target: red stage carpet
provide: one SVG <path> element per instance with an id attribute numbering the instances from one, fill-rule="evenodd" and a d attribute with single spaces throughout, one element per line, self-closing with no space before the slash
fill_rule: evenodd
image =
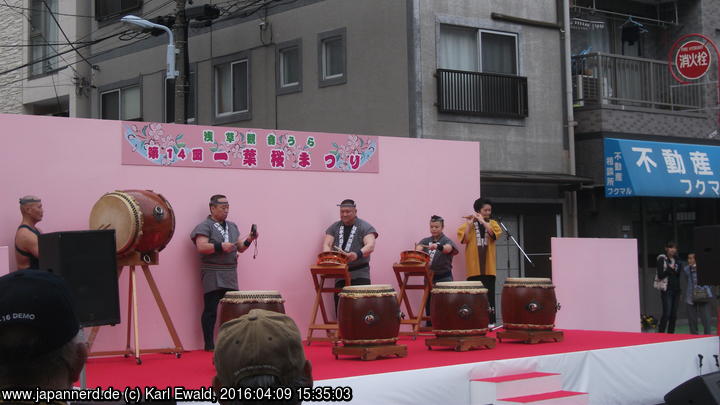
<path id="1" fill-rule="evenodd" d="M 316 343 L 306 348 L 306 353 L 313 365 L 314 380 L 320 380 L 453 365 L 525 357 L 648 344 L 690 339 L 703 336 L 648 333 L 630 333 L 566 330 L 564 341 L 559 343 L 544 343 L 533 345 L 504 341 L 491 350 L 478 350 L 463 352 L 441 349 L 428 350 L 424 344 L 425 336 L 414 341 L 404 336 L 399 343 L 408 345 L 408 358 L 391 358 L 373 361 L 363 361 L 352 358 L 334 359 L 329 343 Z M 115 388 L 152 386 L 156 387 L 181 386 L 192 388 L 209 385 L 214 374 L 211 353 L 201 351 L 185 352 L 179 360 L 173 355 L 154 354 L 142 356 L 143 365 L 136 365 L 134 359 L 118 357 L 90 359 L 87 368 L 87 382 L 89 388 L 111 386 Z"/>

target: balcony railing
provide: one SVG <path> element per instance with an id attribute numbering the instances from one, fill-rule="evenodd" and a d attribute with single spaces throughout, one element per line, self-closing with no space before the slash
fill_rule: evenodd
<path id="1" fill-rule="evenodd" d="M 501 74 L 438 69 L 436 74 L 438 99 L 437 104 L 439 112 L 454 114 L 489 116 L 496 117 L 519 118 L 528 117 L 527 77 L 523 77 Z"/>
<path id="2" fill-rule="evenodd" d="M 667 62 L 640 58 L 598 53 L 573 56 L 573 97 L 575 107 L 610 105 L 618 105 L 677 111 L 702 109 L 704 105 L 704 89 L 700 86 L 677 86 L 669 71 Z"/>

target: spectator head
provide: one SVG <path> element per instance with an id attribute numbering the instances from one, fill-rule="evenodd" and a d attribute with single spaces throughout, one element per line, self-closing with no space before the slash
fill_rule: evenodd
<path id="1" fill-rule="evenodd" d="M 312 387 L 311 363 L 306 359 L 299 330 L 293 320 L 285 314 L 259 309 L 253 309 L 247 314 L 223 324 L 218 333 L 214 356 L 214 362 L 217 373 L 213 380 L 213 385 L 217 391 L 222 387 L 264 387 L 268 388 L 283 387 Z M 297 401 L 276 402 L 274 403 L 297 404 Z M 239 404 L 243 403 L 235 401 L 230 403 Z"/>
<path id="2" fill-rule="evenodd" d="M 56 389 L 69 389 L 78 378 L 87 358 L 87 348 L 82 338 L 79 323 L 74 311 L 74 302 L 69 288 L 63 279 L 51 273 L 37 270 L 21 270 L 0 277 L 0 387 Z"/>
<path id="3" fill-rule="evenodd" d="M 665 247 L 665 251 L 668 256 L 676 256 L 678 248 L 677 244 L 673 241 L 670 241 L 666 243 Z"/>

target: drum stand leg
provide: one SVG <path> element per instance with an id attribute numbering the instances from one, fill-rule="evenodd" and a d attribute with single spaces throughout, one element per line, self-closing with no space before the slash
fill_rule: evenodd
<path id="1" fill-rule="evenodd" d="M 142 364 L 141 353 L 173 353 L 180 359 L 183 348 L 178 335 L 162 298 L 153 277 L 147 264 L 140 264 L 157 305 L 163 317 L 164 321 L 174 343 L 175 348 L 141 350 L 139 343 L 138 309 L 137 290 L 137 277 L 135 265 L 129 265 L 128 312 L 128 321 L 126 346 L 125 350 L 121 351 L 94 352 L 89 354 L 91 356 L 98 356 L 121 355 L 125 357 L 134 356 L 137 364 Z M 100 327 L 93 327 L 88 342 L 88 350 L 90 351 Z M 119 266 L 118 273 L 119 278 L 123 269 Z M 133 338 L 133 347 L 131 347 L 131 334 Z"/>

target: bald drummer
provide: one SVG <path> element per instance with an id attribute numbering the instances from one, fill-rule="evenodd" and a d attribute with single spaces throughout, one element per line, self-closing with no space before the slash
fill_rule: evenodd
<path id="1" fill-rule="evenodd" d="M 17 229 L 15 237 L 15 252 L 17 267 L 18 270 L 27 269 L 39 269 L 39 258 L 38 237 L 41 233 L 35 226 L 43 219 L 43 209 L 41 200 L 38 196 L 28 195 L 19 199 L 20 209 L 22 217 L 22 221 Z"/>

